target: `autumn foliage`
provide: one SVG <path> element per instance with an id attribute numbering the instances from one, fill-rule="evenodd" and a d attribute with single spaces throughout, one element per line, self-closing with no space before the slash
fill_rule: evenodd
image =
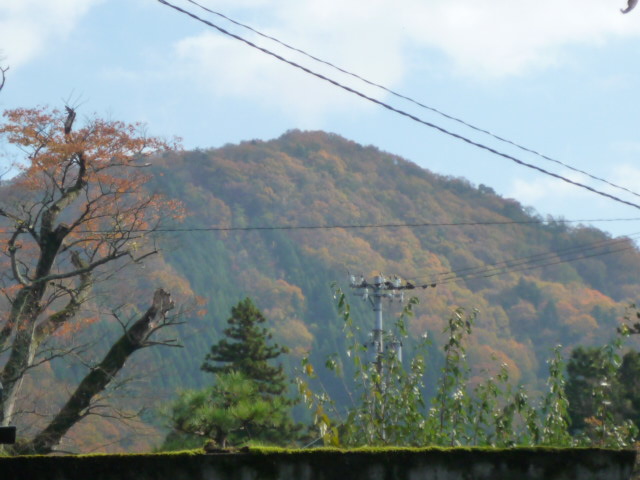
<path id="1" fill-rule="evenodd" d="M 306 351 L 318 352 L 318 363 L 328 354 L 345 351 L 342 328 L 334 313 L 328 286 L 335 280 L 346 286 L 347 272 L 368 276 L 375 273 L 396 274 L 416 284 L 436 284 L 435 288 L 413 290 L 421 302 L 408 326 L 415 339 L 427 331 L 437 345 L 450 312 L 460 306 L 480 311 L 468 351 L 479 379 L 494 356 L 509 366 L 512 379 L 544 385 L 547 358 L 555 345 L 597 344 L 610 336 L 627 303 L 637 295 L 640 256 L 631 239 L 615 239 L 593 227 L 572 224 L 539 215 L 514 200 L 500 197 L 489 186 L 474 186 L 464 179 L 440 176 L 399 157 L 323 132 L 291 131 L 276 139 L 248 141 L 213 149 L 172 154 L 160 159 L 155 184 L 177 193 L 192 214 L 186 223 L 195 227 L 214 227 L 227 230 L 181 233 L 180 240 L 187 247 L 170 251 L 166 256 L 176 270 L 187 275 L 198 292 L 215 292 L 207 306 L 213 319 L 222 319 L 240 295 L 250 295 L 274 324 L 276 339 L 299 355 Z M 373 316 L 367 303 L 353 301 L 354 317 L 369 332 Z M 419 227 L 348 228 L 352 225 L 424 224 Z M 401 307 L 396 304 L 385 306 L 386 326 Z M 504 265 L 512 259 L 525 259 L 508 267 L 485 270 L 489 265 Z M 272 227 L 329 226 L 322 228 L 268 230 Z M 202 356 L 208 347 L 204 338 L 196 352 Z M 429 165 L 428 148 L 420 162 Z M 437 369 L 437 357 L 429 364 Z"/>
<path id="2" fill-rule="evenodd" d="M 4 298 L 0 305 L 0 350 L 5 353 L 0 359 L 0 376 L 5 394 L 0 410 L 5 425 L 29 415 L 29 397 L 23 393 L 24 379 L 35 369 L 54 359 L 79 353 L 78 345 L 65 344 L 64 338 L 97 321 L 96 309 L 99 283 L 110 279 L 116 274 L 125 275 L 126 267 L 139 263 L 158 252 L 152 235 L 163 219 L 176 219 L 182 216 L 181 204 L 145 190 L 148 180 L 149 158 L 177 145 L 157 138 L 147 136 L 143 125 L 93 118 L 76 128 L 76 113 L 71 107 L 63 111 L 47 108 L 7 110 L 0 128 L 0 135 L 7 153 L 18 157 L 13 165 L 18 174 L 0 183 L 0 250 L 3 254 L 0 278 L 0 291 Z M 144 345 L 158 316 L 164 317 L 169 308 L 155 306 L 146 319 L 147 325 L 138 332 L 140 341 L 132 351 Z M 68 423 L 70 417 L 84 418 L 87 407 L 82 399 L 61 423 Z M 81 394 L 91 397 L 100 392 L 91 389 L 104 381 L 100 379 Z M 47 448 L 55 446 L 55 432 L 46 440 Z"/>

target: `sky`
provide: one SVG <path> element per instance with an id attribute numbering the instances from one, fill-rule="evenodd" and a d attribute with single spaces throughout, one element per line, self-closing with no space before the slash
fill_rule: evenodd
<path id="1" fill-rule="evenodd" d="M 358 91 L 437 126 L 544 169 L 640 206 L 640 189 L 640 7 L 623 16 L 627 0 L 197 0 L 202 5 L 415 100 L 561 162 L 637 193 L 626 192 L 462 125 L 314 61 L 206 11 L 186 0 L 167 0 L 231 32 Z M 465 178 L 475 185 L 485 184 L 504 197 L 513 198 L 541 214 L 570 219 L 640 219 L 640 209 L 605 198 L 520 165 L 390 111 L 281 62 L 154 0 L 0 0 L 0 51 L 9 70 L 0 99 L 0 108 L 75 105 L 81 117 L 96 115 L 129 122 L 145 121 L 151 134 L 167 137 L 180 136 L 185 148 L 213 148 L 246 140 L 276 138 L 291 129 L 324 130 L 403 157 L 437 174 Z M 616 236 L 640 232 L 640 220 L 592 223 Z M 0 146 L 6 157 L 14 154 Z"/>

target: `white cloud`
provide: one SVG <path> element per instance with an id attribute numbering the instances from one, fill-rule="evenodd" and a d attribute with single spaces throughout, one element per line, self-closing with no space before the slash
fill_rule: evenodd
<path id="1" fill-rule="evenodd" d="M 587 197 L 587 192 L 573 185 L 551 177 L 544 177 L 530 180 L 526 180 L 521 178 L 514 179 L 508 192 L 507 196 L 515 198 L 522 203 L 526 205 L 548 203 L 553 204 L 557 202 L 575 202 Z M 579 180 L 571 178 L 582 183 L 582 179 Z"/>
<path id="2" fill-rule="evenodd" d="M 403 33 L 379 27 L 384 23 L 382 6 L 391 4 L 386 0 L 365 3 L 359 0 L 345 2 L 333 0 L 304 2 L 283 0 L 272 2 L 262 10 L 254 4 L 245 9 L 237 5 L 229 15 L 239 18 L 249 15 L 260 23 L 248 22 L 260 30 L 380 84 L 394 86 L 405 76 L 406 68 L 402 45 Z M 209 90 L 218 96 L 231 96 L 276 109 L 295 119 L 297 125 L 311 124 L 328 112 L 348 115 L 351 111 L 374 108 L 370 104 L 324 81 L 302 72 L 236 41 L 224 38 L 218 33 L 211 31 L 183 39 L 175 44 L 175 51 L 180 62 L 206 82 Z M 240 35 L 316 72 L 327 75 L 345 85 L 354 87 L 366 94 L 379 98 L 384 96 L 380 91 L 308 58 L 242 29 L 230 27 Z"/>
<path id="3" fill-rule="evenodd" d="M 640 185 L 640 168 L 629 164 L 620 164 L 622 165 L 617 165 L 612 169 L 611 181 L 616 184 L 627 188 L 637 193 L 639 189 L 637 185 Z M 636 144 L 635 147 L 636 148 L 635 153 L 640 153 L 640 144 Z M 631 201 L 638 203 L 637 197 Z"/>
<path id="4" fill-rule="evenodd" d="M 519 178 L 513 179 L 507 191 L 507 196 L 517 198 L 523 205 L 534 205 L 538 211 L 563 213 L 570 217 L 585 218 L 620 216 L 629 216 L 629 207 L 584 189 L 551 177 L 541 177 L 543 178 L 527 179 Z M 640 168 L 629 164 L 612 165 L 602 176 L 614 185 L 622 188 L 595 181 L 583 175 L 572 172 L 561 172 L 562 175 L 576 182 L 590 186 L 601 192 L 634 203 L 639 203 L 638 198 L 628 192 L 624 191 L 624 187 L 632 192 L 639 190 L 635 187 L 640 184 Z"/>
<path id="5" fill-rule="evenodd" d="M 545 68 L 558 63 L 562 57 L 564 48 L 571 45 L 592 45 L 604 42 L 610 35 L 639 34 L 632 22 L 618 11 L 614 3 L 595 0 L 539 0 L 526 2 L 509 0 L 437 0 L 424 3 L 421 15 L 407 15 L 405 19 L 409 24 L 410 34 L 413 41 L 442 51 L 449 57 L 458 71 L 466 75 L 496 77 L 506 75 L 520 74 L 533 69 Z"/>
<path id="6" fill-rule="evenodd" d="M 65 36 L 71 31 L 82 16 L 92 7 L 103 0 L 57 0 L 53 1 L 31 0 L 0 0 L 0 52 L 12 68 L 17 68 L 33 59 L 44 50 L 52 39 Z"/>
<path id="7" fill-rule="evenodd" d="M 280 16 L 289 24 L 301 24 L 305 31 L 319 31 L 331 29 L 339 33 L 352 34 L 352 38 L 363 35 L 370 46 L 369 51 L 378 51 L 377 40 L 394 37 L 388 49 L 400 49 L 408 45 L 434 49 L 444 52 L 459 72 L 475 76 L 497 76 L 519 74 L 531 69 L 547 67 L 556 63 L 562 56 L 564 47 L 577 44 L 586 45 L 601 44 L 613 35 L 640 35 L 633 17 L 621 14 L 617 8 L 627 2 L 619 0 L 619 4 L 597 0 L 540 0 L 532 1 L 494 0 L 405 0 L 401 3 L 390 0 L 353 0 L 349 2 L 338 0 L 326 0 L 322 2 L 277 2 L 282 8 Z"/>
<path id="8" fill-rule="evenodd" d="M 616 36 L 640 36 L 632 17 L 619 12 L 625 1 L 619 0 L 619 4 L 597 0 L 539 0 L 527 2 L 508 0 L 405 0 L 400 3 L 393 0 L 271 0 L 245 0 L 233 3 L 221 0 L 206 4 L 247 22 L 259 29 L 372 80 L 392 88 L 400 83 L 410 72 L 410 57 L 424 52 L 424 58 L 433 58 L 429 53 L 435 51 L 443 53 L 452 71 L 479 79 L 517 75 L 558 65 L 566 59 L 567 47 L 575 45 L 599 45 Z M 226 40 L 217 32 L 210 31 L 180 40 L 174 46 L 179 60 L 206 77 L 210 89 L 220 95 L 232 95 L 266 104 L 286 105 L 287 112 L 296 111 L 299 117 L 321 115 L 326 109 L 349 111 L 357 101 L 303 74 L 293 75 L 292 69 L 233 40 Z M 348 84 L 353 84 L 352 80 L 239 28 L 239 34 L 321 72 L 327 72 Z M 366 90 L 362 83 L 358 87 L 381 97 L 380 91 Z M 207 17 L 228 28 L 220 18 Z"/>
<path id="9" fill-rule="evenodd" d="M 174 50 L 182 66 L 178 70 L 188 72 L 213 94 L 221 97 L 230 96 L 252 101 L 259 105 L 277 109 L 294 117 L 299 123 L 312 122 L 328 111 L 346 113 L 356 105 L 362 108 L 374 108 L 361 100 L 332 85 L 238 42 L 231 41 L 214 33 L 206 32 L 197 36 L 186 38 L 177 43 Z M 344 85 L 356 84 L 360 91 L 379 96 L 379 91 L 363 86 L 347 76 L 338 74 L 328 67 L 317 64 L 312 67 L 313 71 L 336 78 Z M 374 63 L 360 61 L 364 74 L 374 78 L 382 76 L 382 82 L 393 83 L 397 75 L 397 69 L 389 72 Z M 268 45 L 269 49 L 297 62 L 309 65 L 308 61 L 302 62 L 302 57 L 275 45 Z M 355 45 L 345 46 L 339 57 L 355 58 Z M 251 41 L 263 43 L 252 36 Z"/>

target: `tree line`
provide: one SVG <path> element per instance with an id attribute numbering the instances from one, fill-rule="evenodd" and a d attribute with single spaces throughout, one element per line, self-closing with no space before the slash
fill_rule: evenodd
<path id="1" fill-rule="evenodd" d="M 144 297 L 127 304 L 131 292 L 141 285 L 140 266 L 158 253 L 153 235 L 163 219 L 180 217 L 182 208 L 176 201 L 143 191 L 148 178 L 144 171 L 149 157 L 177 145 L 148 135 L 142 125 L 92 118 L 78 126 L 75 109 L 67 105 L 64 111 L 45 108 L 17 109 L 4 112 L 0 135 L 3 142 L 23 153 L 22 159 L 11 166 L 18 174 L 0 182 L 0 312 L 0 378 L 3 394 L 0 399 L 0 420 L 3 425 L 19 424 L 19 443 L 9 448 L 12 453 L 48 453 L 56 449 L 72 427 L 91 416 L 128 418 L 133 412 L 122 411 L 109 401 L 110 389 L 119 387 L 120 373 L 129 359 L 139 350 L 164 345 L 175 345 L 174 341 L 159 334 L 180 321 L 173 315 L 174 301 L 163 287 L 147 288 Z M 54 398 L 55 391 L 41 391 L 31 383 L 36 379 L 56 384 L 52 365 L 66 361 L 74 362 L 81 372 L 75 385 L 59 386 L 69 392 L 66 398 Z M 105 314 L 111 316 L 116 327 L 107 332 L 91 328 Z M 3 86 L 6 69 L 1 69 Z"/>
<path id="2" fill-rule="evenodd" d="M 143 125 L 92 118 L 79 124 L 74 107 L 68 106 L 62 111 L 48 108 L 20 109 L 5 111 L 0 136 L 4 142 L 24 153 L 12 178 L 0 179 L 0 232 L 1 270 L 0 377 L 5 395 L 0 399 L 1 423 L 31 425 L 16 446 L 6 448 L 13 453 L 49 453 L 57 449 L 70 430 L 92 416 L 127 420 L 136 414 L 111 401 L 111 393 L 125 383 L 122 372 L 140 349 L 178 345 L 171 337 L 161 335 L 180 322 L 166 284 L 190 293 L 188 286 L 164 277 L 161 285 L 152 285 L 140 267 L 162 257 L 154 234 L 168 218 L 178 221 L 183 217 L 183 205 L 160 193 L 149 193 L 148 159 L 179 147 L 175 143 L 148 136 Z M 640 361 L 632 351 L 621 356 L 621 341 L 601 348 L 575 349 L 569 361 L 566 380 L 559 352 L 550 360 L 549 391 L 536 406 L 524 390 L 514 385 L 504 367 L 476 385 L 469 381 L 466 349 L 475 316 L 458 309 L 448 320 L 443 354 L 444 364 L 433 398 L 425 398 L 426 341 L 418 344 L 407 368 L 393 355 L 384 356 L 384 367 L 376 371 L 363 348 L 362 337 L 342 294 L 338 292 L 340 314 L 344 321 L 344 339 L 351 365 L 346 365 L 342 356 L 330 356 L 324 365 L 348 379 L 350 403 L 335 402 L 318 381 L 313 363 L 305 358 L 294 393 L 281 364 L 272 365 L 288 353 L 288 348 L 274 344 L 264 316 L 248 298 L 233 307 L 223 339 L 211 347 L 201 369 L 214 375 L 209 388 L 182 392 L 169 411 L 171 430 L 163 448 L 198 444 L 204 437 L 220 448 L 258 442 L 301 445 L 316 442 L 345 446 L 367 444 L 557 444 L 586 441 L 627 444 L 636 434 L 639 404 L 634 378 Z M 74 365 L 76 383 L 57 390 L 68 392 L 64 398 L 38 398 L 33 382 L 57 378 L 52 368 L 63 361 Z M 311 407 L 310 413 L 294 421 L 292 411 L 300 401 Z M 410 302 L 395 326 L 406 337 L 405 320 L 416 302 Z M 534 289 L 524 284 L 517 286 L 537 302 Z M 98 319 L 111 318 L 111 327 L 104 329 Z M 299 292 L 287 285 L 287 294 L 297 298 Z M 2 68 L 1 91 L 7 68 Z M 621 333 L 636 333 L 631 327 Z"/>
<path id="3" fill-rule="evenodd" d="M 172 430 L 161 449 L 175 449 L 201 446 L 207 441 L 207 449 L 221 449 L 252 444 L 299 446 L 306 445 L 348 447 L 384 445 L 407 446 L 593 446 L 622 448 L 632 446 L 638 437 L 640 395 L 637 378 L 640 373 L 640 352 L 628 351 L 622 356 L 624 339 L 635 330 L 626 323 L 621 326 L 618 336 L 602 347 L 579 347 L 573 350 L 566 366 L 559 346 L 552 351 L 548 364 L 547 390 L 538 398 L 532 398 L 525 388 L 511 381 L 507 365 L 499 365 L 480 382 L 470 382 L 466 351 L 467 339 L 472 335 L 476 313 L 458 309 L 452 313 L 445 328 L 446 340 L 442 348 L 445 360 L 436 383 L 436 394 L 426 398 L 425 363 L 430 360 L 426 349 L 429 339 L 425 338 L 415 346 L 405 364 L 391 348 L 374 359 L 354 323 L 344 294 L 338 289 L 336 293 L 338 311 L 344 322 L 351 368 L 340 365 L 335 356 L 328 358 L 324 365 L 347 380 L 352 402 L 347 405 L 334 401 L 318 381 L 315 368 L 305 357 L 296 378 L 287 380 L 280 365 L 268 364 L 288 352 L 285 347 L 270 344 L 271 337 L 262 314 L 248 297 L 233 308 L 222 339 L 212 347 L 201 368 L 214 375 L 211 386 L 201 390 L 182 391 L 167 411 Z M 397 319 L 393 336 L 388 332 L 386 341 L 407 340 L 406 319 L 412 315 L 418 299 L 411 299 Z M 309 408 L 306 424 L 292 421 L 292 406 L 302 400 Z M 640 318 L 640 314 L 633 306 L 625 319 Z M 295 382 L 297 395 L 290 390 Z"/>

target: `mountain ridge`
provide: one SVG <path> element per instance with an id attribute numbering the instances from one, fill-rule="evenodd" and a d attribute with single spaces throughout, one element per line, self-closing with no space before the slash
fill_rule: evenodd
<path id="1" fill-rule="evenodd" d="M 208 324 L 215 339 L 231 305 L 244 296 L 251 296 L 273 322 L 277 338 L 299 355 L 309 351 L 325 354 L 343 351 L 329 287 L 331 281 L 346 279 L 347 272 L 396 274 L 414 282 L 436 283 L 437 288 L 417 291 L 422 301 L 409 328 L 414 334 L 429 330 L 437 338 L 447 315 L 454 307 L 479 308 L 480 315 L 470 352 L 479 367 L 489 365 L 491 357 L 498 357 L 510 366 L 516 379 L 532 382 L 543 375 L 547 351 L 558 342 L 566 345 L 603 343 L 612 334 L 626 304 L 633 301 L 639 282 L 634 272 L 640 267 L 640 254 L 630 239 L 618 239 L 590 226 L 570 226 L 550 218 L 545 220 L 515 200 L 502 198 L 486 186 L 475 187 L 464 179 L 440 176 L 397 156 L 328 133 L 292 130 L 271 141 L 254 140 L 212 149 L 168 154 L 156 161 L 155 189 L 182 199 L 191 215 L 184 226 L 248 229 L 212 232 L 184 232 L 165 256 L 174 269 L 187 277 L 199 295 L 209 298 Z M 459 280 L 438 274 L 494 264 L 521 257 L 525 263 L 510 266 L 512 271 L 497 275 Z M 431 223 L 425 227 L 339 228 L 335 226 Z M 363 324 L 368 325 L 370 313 L 354 299 L 355 312 Z M 250 230 L 250 228 L 329 226 L 317 229 Z M 569 262 L 569 253 L 544 256 L 553 250 L 593 257 Z M 546 262 L 525 259 L 538 256 Z M 441 225 L 467 222 L 465 226 Z"/>

